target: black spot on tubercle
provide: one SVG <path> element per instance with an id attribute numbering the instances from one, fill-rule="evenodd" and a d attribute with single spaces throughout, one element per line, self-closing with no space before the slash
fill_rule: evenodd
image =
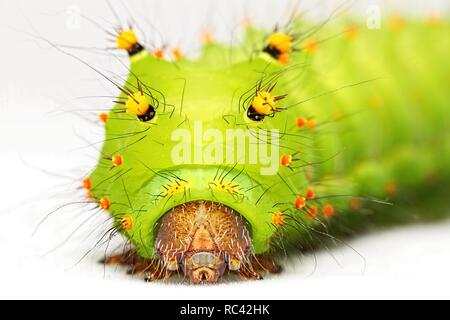
<path id="1" fill-rule="evenodd" d="M 263 120 L 266 115 L 258 113 L 253 107 L 254 106 L 250 106 L 247 111 L 247 116 L 250 120 L 259 122 Z"/>
<path id="2" fill-rule="evenodd" d="M 144 49 L 144 47 L 140 44 L 139 43 L 135 43 L 128 51 L 129 56 L 131 57 L 143 51 Z"/>
<path id="3" fill-rule="evenodd" d="M 139 120 L 143 122 L 147 122 L 152 120 L 156 115 L 156 112 L 153 106 L 149 106 L 149 108 L 146 114 L 141 116 L 138 116 Z"/>
<path id="4" fill-rule="evenodd" d="M 263 53 L 264 52 L 268 54 L 275 59 L 278 60 L 281 54 L 281 53 L 278 49 L 273 46 L 268 45 L 268 46 L 263 49 Z"/>

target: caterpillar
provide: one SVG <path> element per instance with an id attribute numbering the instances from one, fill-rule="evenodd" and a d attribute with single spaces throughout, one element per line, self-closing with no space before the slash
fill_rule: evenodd
<path id="1" fill-rule="evenodd" d="M 300 18 L 293 17 L 288 25 L 268 32 L 247 24 L 242 43 L 231 46 L 215 42 L 211 34 L 206 33 L 200 58 L 187 58 L 178 48 L 150 50 L 142 43 L 133 26 L 115 30 L 115 46 L 129 55 L 129 76 L 120 82 L 91 67 L 98 75 L 106 79 L 118 93 L 110 112 L 97 115 L 105 128 L 105 136 L 97 167 L 80 181 L 88 200 L 112 216 L 113 226 L 108 232 L 122 234 L 129 245 L 123 253 L 106 257 L 103 263 L 129 266 L 131 274 L 142 274 L 147 281 L 164 280 L 181 273 L 191 283 L 217 283 L 229 272 L 243 279 L 262 279 L 265 273 L 277 273 L 282 270 L 277 260 L 287 252 L 312 250 L 327 241 L 336 241 L 370 224 L 383 225 L 417 220 L 416 211 L 398 210 L 396 205 L 414 199 L 419 205 L 431 198 L 438 210 L 424 209 L 423 218 L 437 218 L 444 214 L 440 207 L 450 176 L 450 126 L 446 112 L 450 70 L 447 62 L 449 26 L 447 20 L 434 24 L 394 17 L 389 28 L 372 31 L 347 21 L 319 27 L 334 35 L 325 43 L 317 35 L 318 26 L 306 23 Z M 405 63 L 413 58 L 416 63 Z"/>

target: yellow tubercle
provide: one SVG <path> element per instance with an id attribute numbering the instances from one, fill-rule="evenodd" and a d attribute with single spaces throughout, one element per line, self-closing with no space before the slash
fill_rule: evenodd
<path id="1" fill-rule="evenodd" d="M 268 115 L 273 113 L 276 109 L 276 105 L 275 98 L 268 92 L 258 92 L 258 93 L 255 97 L 252 102 L 252 106 L 255 111 L 260 114 Z"/>
<path id="2" fill-rule="evenodd" d="M 218 180 L 215 180 L 209 185 L 220 191 L 224 191 L 233 194 L 240 194 L 239 189 L 240 191 L 240 186 L 237 184 L 229 183 Z"/>
<path id="3" fill-rule="evenodd" d="M 273 225 L 277 228 L 279 228 L 284 225 L 284 216 L 282 212 L 275 212 L 272 217 L 272 221 Z"/>
<path id="4" fill-rule="evenodd" d="M 181 60 L 179 59 L 183 58 L 183 54 L 181 50 L 179 48 L 176 48 L 172 49 L 172 54 L 175 60 Z"/>
<path id="5" fill-rule="evenodd" d="M 170 185 L 165 186 L 165 191 L 163 192 L 163 196 L 165 197 L 167 196 L 171 196 L 175 194 L 182 193 L 186 192 L 191 186 L 191 184 L 189 182 L 185 181 L 178 181 Z"/>
<path id="6" fill-rule="evenodd" d="M 126 30 L 120 31 L 116 38 L 116 40 L 117 48 L 129 51 L 132 47 L 138 43 L 138 40 L 136 35 L 133 30 L 129 29 L 131 30 Z"/>
<path id="7" fill-rule="evenodd" d="M 291 52 L 293 47 L 293 37 L 287 34 L 277 32 L 271 35 L 268 42 L 268 45 L 277 49 L 281 54 L 285 54 Z"/>
<path id="8" fill-rule="evenodd" d="M 128 231 L 132 229 L 133 225 L 133 220 L 132 216 L 124 216 L 120 221 L 120 223 L 122 227 L 125 231 Z"/>
<path id="9" fill-rule="evenodd" d="M 139 91 L 133 94 L 134 95 L 129 96 L 125 104 L 127 113 L 131 113 L 134 114 L 138 116 L 142 116 L 146 114 L 148 112 L 150 104 L 149 103 L 147 98 L 144 94 Z"/>

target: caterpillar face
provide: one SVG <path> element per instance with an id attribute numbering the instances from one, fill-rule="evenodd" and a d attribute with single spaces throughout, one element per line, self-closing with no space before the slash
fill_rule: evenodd
<path id="1" fill-rule="evenodd" d="M 291 127 L 296 127 L 284 108 L 286 94 L 281 81 L 276 81 L 282 69 L 280 65 L 260 59 L 228 69 L 214 68 L 200 69 L 200 63 L 187 62 L 176 65 L 144 52 L 132 59 L 130 80 L 121 89 L 122 95 L 118 97 L 116 106 L 107 117 L 105 144 L 102 151 L 104 158 L 90 177 L 90 193 L 98 202 L 100 207 L 110 212 L 116 220 L 117 226 L 131 241 L 139 257 L 146 259 L 157 259 L 161 267 L 151 277 L 166 277 L 175 271 L 182 272 L 194 283 L 218 281 L 226 270 L 237 273 L 244 278 L 262 278 L 252 265 L 253 256 L 269 251 L 272 238 L 280 225 L 279 221 L 274 225 L 275 205 L 282 201 L 282 194 L 270 186 L 280 173 L 280 159 L 279 140 L 288 120 Z"/>
<path id="2" fill-rule="evenodd" d="M 305 194 L 310 179 L 299 162 L 307 163 L 309 149 L 301 149 L 302 144 L 315 126 L 314 120 L 301 117 L 295 107 L 301 103 L 296 92 L 300 84 L 294 80 L 305 70 L 297 65 L 288 65 L 294 48 L 294 36 L 275 31 L 254 59 L 242 58 L 232 64 L 207 63 L 211 54 L 213 62 L 217 60 L 217 47 L 210 38 L 201 57 L 197 60 L 184 59 L 179 50 L 172 50 L 175 61 L 164 60 L 164 51 L 150 53 L 141 45 L 132 28 L 118 32 L 116 39 L 117 48 L 126 51 L 130 57 L 129 77 L 122 86 L 108 78 L 120 93 L 111 112 L 99 116 L 106 130 L 100 161 L 90 176 L 83 181 L 83 186 L 88 192 L 88 196 L 113 217 L 115 229 L 124 235 L 132 246 L 131 252 L 106 259 L 111 263 L 130 265 L 132 272 L 146 273 L 146 280 L 166 279 L 175 273 L 182 273 L 192 283 L 219 282 L 225 274 L 235 273 L 244 279 L 261 279 L 261 271 L 277 272 L 281 269 L 267 254 L 278 240 L 314 224 L 320 208 L 313 196 Z M 331 204 L 327 204 L 328 212 L 333 208 Z M 218 47 L 223 54 L 226 47 Z"/>
<path id="3" fill-rule="evenodd" d="M 226 269 L 236 272 L 245 264 L 249 264 L 252 247 L 251 240 L 247 225 L 240 215 L 230 208 L 211 202 L 197 201 L 181 205 L 173 209 L 162 218 L 158 225 L 158 231 L 156 241 L 156 249 L 158 258 L 166 262 L 168 273 L 177 271 L 179 268 L 189 278 L 192 283 L 211 282 L 217 282 L 224 273 Z"/>

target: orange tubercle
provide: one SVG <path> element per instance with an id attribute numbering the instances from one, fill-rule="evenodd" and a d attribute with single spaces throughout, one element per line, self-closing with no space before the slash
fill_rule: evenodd
<path id="1" fill-rule="evenodd" d="M 295 207 L 298 209 L 302 209 L 304 208 L 306 204 L 306 200 L 305 197 L 301 196 L 297 196 L 296 200 L 295 201 Z"/>
<path id="2" fill-rule="evenodd" d="M 317 127 L 315 126 L 317 126 L 315 121 L 313 120 L 308 120 L 306 124 L 309 129 L 313 129 Z"/>
<path id="3" fill-rule="evenodd" d="M 121 166 L 123 164 L 124 160 L 122 156 L 120 155 L 114 155 L 112 158 L 113 165 L 116 167 Z"/>
<path id="4" fill-rule="evenodd" d="M 275 212 L 272 217 L 272 221 L 275 227 L 277 228 L 281 227 L 284 223 L 284 216 L 282 212 Z"/>
<path id="5" fill-rule="evenodd" d="M 348 40 L 352 40 L 356 38 L 358 34 L 358 29 L 354 26 L 350 26 L 345 32 L 345 36 Z"/>
<path id="6" fill-rule="evenodd" d="M 304 43 L 304 50 L 308 53 L 315 53 L 319 48 L 319 43 L 316 41 L 312 39 L 306 39 Z"/>
<path id="7" fill-rule="evenodd" d="M 405 28 L 406 24 L 404 18 L 398 15 L 394 15 L 394 16 L 390 18 L 389 23 L 391 30 L 398 32 L 403 30 Z"/>
<path id="8" fill-rule="evenodd" d="M 127 231 L 132 229 L 133 225 L 133 220 L 132 216 L 126 216 L 122 218 L 120 222 L 123 229 Z"/>
<path id="9" fill-rule="evenodd" d="M 99 113 L 99 118 L 101 122 L 105 123 L 108 122 L 109 119 L 109 115 L 106 113 L 101 113 L 100 115 Z"/>
<path id="10" fill-rule="evenodd" d="M 87 190 L 91 190 L 92 188 L 92 182 L 90 178 L 89 177 L 84 179 L 83 178 L 82 184 L 83 188 Z"/>
<path id="11" fill-rule="evenodd" d="M 392 180 L 388 182 L 385 187 L 386 193 L 387 195 L 392 196 L 396 194 L 398 190 L 398 185 L 397 181 L 393 180 Z"/>
<path id="12" fill-rule="evenodd" d="M 316 196 L 314 190 L 310 187 L 308 188 L 307 188 L 306 192 L 305 196 L 306 194 L 306 199 L 309 200 L 313 200 L 315 197 Z"/>
<path id="13" fill-rule="evenodd" d="M 323 208 L 322 210 L 325 217 L 330 218 L 333 216 L 334 216 L 335 211 L 334 207 L 330 204 L 326 204 Z"/>
<path id="14" fill-rule="evenodd" d="M 313 205 L 311 205 L 310 207 L 309 205 L 308 212 L 307 211 L 308 215 L 308 216 L 312 218 L 316 218 L 317 214 L 318 214 L 318 210 L 317 206 Z"/>
<path id="15" fill-rule="evenodd" d="M 158 49 L 154 51 L 153 54 L 156 58 L 161 59 L 165 58 L 164 57 L 164 51 L 162 49 Z"/>
<path id="16" fill-rule="evenodd" d="M 357 210 L 361 208 L 361 200 L 359 198 L 355 197 L 351 199 L 350 204 L 350 208 L 354 210 Z"/>
<path id="17" fill-rule="evenodd" d="M 306 124 L 309 121 L 305 118 L 301 117 L 296 120 L 296 124 L 298 128 L 303 128 Z"/>
<path id="18" fill-rule="evenodd" d="M 289 167 L 292 163 L 293 159 L 292 155 L 283 155 L 281 158 L 280 162 L 282 166 L 287 167 Z"/>
<path id="19" fill-rule="evenodd" d="M 285 53 L 279 55 L 278 60 L 281 64 L 288 64 L 291 60 L 291 58 L 289 54 Z"/>
<path id="20" fill-rule="evenodd" d="M 109 210 L 110 208 L 110 204 L 111 206 L 110 199 L 109 201 L 108 197 L 105 196 L 103 197 L 99 200 L 99 204 L 100 208 L 104 209 L 105 210 Z"/>

